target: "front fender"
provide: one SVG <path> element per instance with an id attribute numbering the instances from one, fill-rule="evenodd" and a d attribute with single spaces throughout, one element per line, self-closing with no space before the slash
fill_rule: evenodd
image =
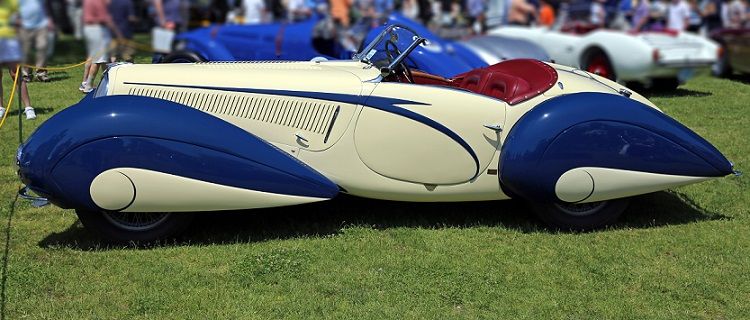
<path id="1" fill-rule="evenodd" d="M 17 157 L 21 180 L 29 187 L 61 207 L 92 210 L 99 210 L 90 194 L 94 178 L 111 169 L 132 168 L 218 185 L 270 194 L 330 199 L 338 193 L 338 187 L 328 179 L 291 156 L 257 137 L 216 117 L 180 104 L 164 100 L 135 96 L 109 96 L 100 98 L 89 98 L 60 112 L 42 124 L 20 148 Z"/>
<path id="2" fill-rule="evenodd" d="M 211 35 L 214 28 L 221 28 L 217 26 L 214 26 L 183 33 L 175 37 L 175 41 L 183 41 L 185 44 L 184 50 L 188 50 L 196 53 L 200 55 L 205 59 L 209 61 L 233 61 L 234 57 L 228 49 Z"/>
<path id="3" fill-rule="evenodd" d="M 583 168 L 600 168 L 613 169 L 619 172 L 658 174 L 662 177 L 719 177 L 732 173 L 732 165 L 714 146 L 678 122 L 653 108 L 631 99 L 616 95 L 600 93 L 577 93 L 554 98 L 541 103 L 526 114 L 513 126 L 504 143 L 500 163 L 500 182 L 506 192 L 512 195 L 534 201 L 561 201 L 556 189 L 562 175 L 574 169 Z"/>

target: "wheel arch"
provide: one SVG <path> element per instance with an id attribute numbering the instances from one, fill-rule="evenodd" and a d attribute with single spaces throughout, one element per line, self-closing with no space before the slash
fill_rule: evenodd
<path id="1" fill-rule="evenodd" d="M 616 81 L 618 78 L 619 71 L 617 66 L 614 62 L 613 56 L 603 45 L 596 43 L 592 43 L 583 49 L 579 57 L 579 66 L 583 69 L 585 69 L 592 58 L 597 54 L 602 54 L 607 60 L 614 74 L 614 80 L 612 79 L 610 80 Z"/>

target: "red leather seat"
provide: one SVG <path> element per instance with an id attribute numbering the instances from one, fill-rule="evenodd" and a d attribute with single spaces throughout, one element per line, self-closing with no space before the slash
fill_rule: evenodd
<path id="1" fill-rule="evenodd" d="M 552 87 L 557 81 L 557 72 L 550 66 L 540 61 L 529 59 L 515 59 L 501 62 L 491 66 L 475 69 L 450 79 L 415 70 L 411 73 L 415 84 L 448 86 L 463 89 L 502 100 L 512 105 L 522 102 L 540 94 Z M 408 81 L 399 77 L 398 81 Z"/>
<path id="2" fill-rule="evenodd" d="M 452 82 L 453 86 L 502 100 L 512 105 L 522 102 L 538 95 L 552 87 L 557 81 L 557 72 L 550 66 L 537 60 L 527 59 L 507 60 L 491 66 L 473 70 L 455 77 Z"/>

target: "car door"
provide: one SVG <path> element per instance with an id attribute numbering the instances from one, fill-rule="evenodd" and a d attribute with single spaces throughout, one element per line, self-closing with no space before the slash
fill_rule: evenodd
<path id="1" fill-rule="evenodd" d="M 434 185 L 456 184 L 470 181 L 487 168 L 499 148 L 500 132 L 504 124 L 507 104 L 502 101 L 467 91 L 439 86 L 405 84 L 384 82 L 377 85 L 370 96 L 364 103 L 364 107 L 358 118 L 354 136 L 357 153 L 365 165 L 380 175 L 399 180 Z"/>

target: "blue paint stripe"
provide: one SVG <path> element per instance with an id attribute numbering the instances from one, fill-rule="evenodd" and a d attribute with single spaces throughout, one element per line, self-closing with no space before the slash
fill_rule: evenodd
<path id="1" fill-rule="evenodd" d="M 156 86 L 177 88 L 200 89 L 233 92 L 286 96 L 333 101 L 344 103 L 361 105 L 405 117 L 428 126 L 439 131 L 447 136 L 463 147 L 471 156 L 475 162 L 476 170 L 472 179 L 476 178 L 479 174 L 480 165 L 477 155 L 468 143 L 453 131 L 438 122 L 420 114 L 398 106 L 404 104 L 426 106 L 430 104 L 415 101 L 384 97 L 373 96 L 365 97 L 358 95 L 286 90 L 221 87 L 190 85 L 162 84 L 150 83 L 124 82 L 124 84 L 131 85 Z"/>

